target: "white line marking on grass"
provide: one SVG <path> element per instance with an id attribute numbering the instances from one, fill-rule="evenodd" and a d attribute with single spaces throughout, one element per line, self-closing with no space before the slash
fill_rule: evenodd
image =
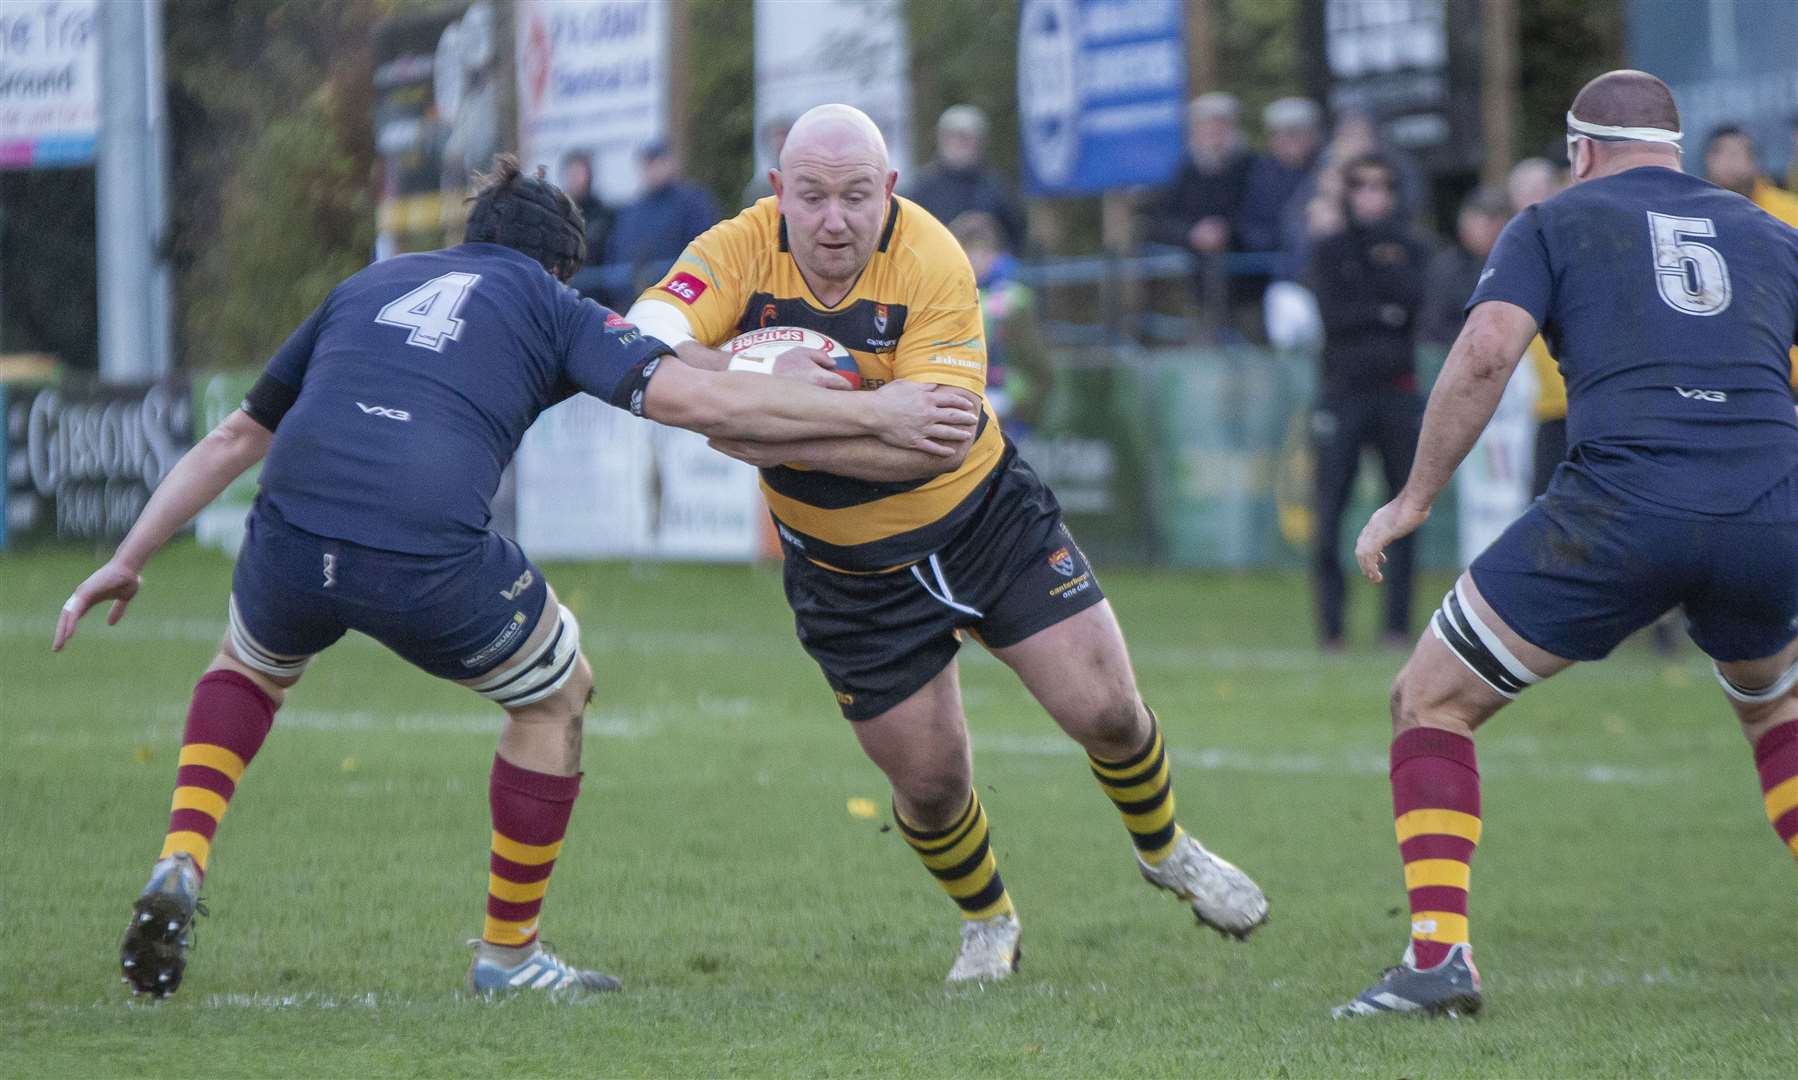
<path id="1" fill-rule="evenodd" d="M 1385 775 L 1390 763 L 1385 753 L 1347 749 L 1335 754 L 1300 753 L 1286 754 L 1258 754 L 1218 748 L 1172 748 L 1169 755 L 1176 766 L 1207 771 L 1223 771 L 1282 776 L 1327 775 Z M 1501 764 L 1494 772 L 1547 780 L 1579 780 L 1595 784 L 1658 785 L 1689 780 L 1697 774 L 1691 768 L 1645 768 L 1611 764 L 1559 764 L 1539 763 Z M 1062 736 L 975 736 L 973 742 L 976 752 L 1030 756 L 1073 756 L 1081 752 L 1077 744 Z"/>

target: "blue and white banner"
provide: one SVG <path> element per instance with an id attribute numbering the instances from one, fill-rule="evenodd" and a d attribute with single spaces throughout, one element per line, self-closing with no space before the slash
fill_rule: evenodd
<path id="1" fill-rule="evenodd" d="M 1020 12 L 1018 70 L 1019 113 L 1026 189 L 1036 195 L 1075 195 L 1134 185 L 1162 183 L 1171 177 L 1183 152 L 1186 85 L 1183 5 L 1177 0 L 1024 0 Z"/>

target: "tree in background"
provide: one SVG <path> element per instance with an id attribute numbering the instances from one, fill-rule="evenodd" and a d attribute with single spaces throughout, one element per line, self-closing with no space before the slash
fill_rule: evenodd
<path id="1" fill-rule="evenodd" d="M 233 0 L 184 0 L 165 9 L 172 148 L 171 215 L 181 361 L 188 368 L 257 366 L 318 303 L 336 282 L 366 264 L 373 250 L 374 221 L 371 41 L 374 23 L 400 5 L 392 0 L 237 2 Z"/>

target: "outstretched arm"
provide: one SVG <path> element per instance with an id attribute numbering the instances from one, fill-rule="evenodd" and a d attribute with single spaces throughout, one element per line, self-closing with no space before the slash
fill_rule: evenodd
<path id="1" fill-rule="evenodd" d="M 1407 482 L 1397 496 L 1373 515 L 1356 543 L 1356 558 L 1364 575 L 1379 583 L 1385 547 L 1416 530 L 1427 519 L 1434 502 L 1495 412 L 1511 375 L 1538 329 L 1533 315 L 1508 301 L 1485 301 L 1472 310 L 1446 361 L 1429 398 L 1414 463 Z"/>
<path id="2" fill-rule="evenodd" d="M 241 474 L 264 457 L 274 434 L 239 409 L 232 413 L 185 454 L 157 488 L 111 560 L 80 585 L 63 606 L 51 648 L 58 652 L 73 634 L 79 619 L 98 602 L 113 600 L 107 623 L 116 625 L 141 584 L 140 573 L 152 556 L 173 536 Z"/>
<path id="3" fill-rule="evenodd" d="M 963 465 L 973 441 L 961 443 L 952 455 L 942 456 L 925 451 L 895 447 L 870 437 L 816 439 L 793 442 L 769 443 L 727 438 L 712 438 L 711 445 L 722 453 L 760 468 L 789 465 L 870 482 L 903 482 L 923 479 L 953 471 Z M 940 388 L 941 393 L 960 395 L 977 414 L 981 404 L 974 394 L 958 388 Z"/>
<path id="4" fill-rule="evenodd" d="M 752 373 L 703 371 L 679 362 L 661 362 L 650 376 L 639 411 L 654 421 L 694 430 L 715 438 L 779 443 L 848 436 L 872 436 L 889 446 L 947 458 L 972 439 L 979 415 L 956 391 L 918 383 L 894 382 L 872 393 L 825 389 L 793 380 Z"/>

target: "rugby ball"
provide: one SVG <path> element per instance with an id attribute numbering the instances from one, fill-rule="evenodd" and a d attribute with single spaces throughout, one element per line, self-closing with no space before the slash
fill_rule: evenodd
<path id="1" fill-rule="evenodd" d="M 721 347 L 730 357 L 729 370 L 744 371 L 771 374 L 777 358 L 792 348 L 806 348 L 822 351 L 832 358 L 835 370 L 855 389 L 861 389 L 861 376 L 856 362 L 850 352 L 834 339 L 824 334 L 805 328 L 782 326 L 771 326 L 745 332 L 733 338 Z"/>

